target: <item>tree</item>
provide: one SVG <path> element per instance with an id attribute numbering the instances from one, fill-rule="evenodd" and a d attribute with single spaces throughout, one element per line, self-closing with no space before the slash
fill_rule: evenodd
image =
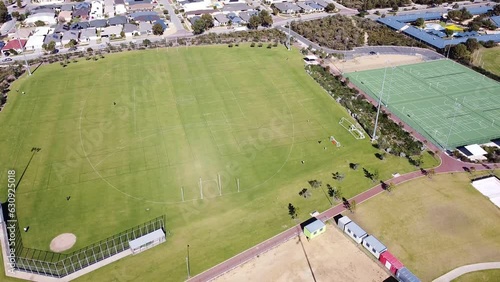
<path id="1" fill-rule="evenodd" d="M 47 44 L 43 44 L 42 47 L 44 49 L 47 51 L 52 52 L 54 49 L 55 51 L 56 43 L 55 41 L 51 41 Z"/>
<path id="2" fill-rule="evenodd" d="M 329 3 L 325 8 L 325 10 L 327 13 L 331 13 L 336 11 L 336 8 L 334 4 L 333 3 Z"/>
<path id="3" fill-rule="evenodd" d="M 467 47 L 463 44 L 459 44 L 454 46 L 453 46 L 450 51 L 450 54 L 451 58 L 459 60 L 463 60 L 468 61 L 470 58 L 470 53 L 467 49 Z"/>
<path id="4" fill-rule="evenodd" d="M 8 19 L 8 10 L 3 1 L 0 1 L 0 23 L 3 23 L 7 21 Z"/>
<path id="5" fill-rule="evenodd" d="M 248 28 L 253 29 L 257 29 L 258 27 L 261 23 L 260 17 L 256 15 L 254 15 L 250 17 L 248 25 Z"/>
<path id="6" fill-rule="evenodd" d="M 459 8 L 459 4 L 457 3 L 456 3 L 451 7 L 454 9 L 458 9 Z"/>
<path id="7" fill-rule="evenodd" d="M 308 181 L 308 182 L 312 188 L 319 188 L 322 184 L 322 182 L 317 180 L 312 180 Z"/>
<path id="8" fill-rule="evenodd" d="M 479 43 L 476 38 L 470 38 L 465 42 L 465 46 L 466 46 L 468 51 L 472 53 L 480 48 L 481 45 Z"/>
<path id="9" fill-rule="evenodd" d="M 454 31 L 450 29 L 445 29 L 445 32 L 448 37 L 452 36 L 454 33 Z"/>
<path id="10" fill-rule="evenodd" d="M 288 214 L 292 217 L 290 218 L 295 219 L 297 216 L 297 212 L 295 207 L 290 203 L 289 202 L 288 209 Z"/>
<path id="11" fill-rule="evenodd" d="M 69 43 L 68 44 L 70 48 L 73 47 L 75 47 L 77 45 L 77 41 L 75 39 L 71 39 Z"/>
<path id="12" fill-rule="evenodd" d="M 392 10 L 393 12 L 397 12 L 399 10 L 399 6 L 397 4 L 393 4 L 395 5 L 392 5 Z"/>
<path id="13" fill-rule="evenodd" d="M 203 20 L 199 19 L 197 20 L 196 20 L 192 26 L 193 30 L 193 33 L 196 35 L 201 34 L 205 31 L 206 27 L 205 22 Z"/>
<path id="14" fill-rule="evenodd" d="M 45 22 L 44 22 L 40 20 L 39 20 L 35 22 L 35 26 L 39 27 L 44 26 L 45 26 Z"/>
<path id="15" fill-rule="evenodd" d="M 201 16 L 201 20 L 204 21 L 205 25 L 205 30 L 210 28 L 214 27 L 214 21 L 213 17 L 209 14 L 204 14 Z"/>
<path id="16" fill-rule="evenodd" d="M 353 212 L 355 211 L 356 207 L 356 200 L 352 200 L 350 206 L 350 211 Z"/>
<path id="17" fill-rule="evenodd" d="M 415 22 L 416 25 L 420 27 L 424 25 L 425 21 L 423 18 L 418 18 Z"/>
<path id="18" fill-rule="evenodd" d="M 164 31 L 164 29 L 162 25 L 158 23 L 155 23 L 152 28 L 154 36 L 155 35 L 162 35 Z"/>
<path id="19" fill-rule="evenodd" d="M 22 0 L 16 0 L 16 4 L 18 8 L 22 8 L 23 7 Z"/>
<path id="20" fill-rule="evenodd" d="M 147 46 L 151 45 L 151 41 L 148 39 L 144 39 L 142 43 L 143 43 L 143 46 L 144 44 L 147 48 Z"/>
<path id="21" fill-rule="evenodd" d="M 272 17 L 267 10 L 262 10 L 259 14 L 260 22 L 261 20 L 261 25 L 265 27 L 271 27 L 273 23 L 273 21 Z"/>

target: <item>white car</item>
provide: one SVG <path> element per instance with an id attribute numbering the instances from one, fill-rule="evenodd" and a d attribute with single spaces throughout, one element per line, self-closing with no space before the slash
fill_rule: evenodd
<path id="1" fill-rule="evenodd" d="M 3 61 L 1 62 L 10 62 L 14 60 L 11 58 L 5 58 L 1 60 Z"/>

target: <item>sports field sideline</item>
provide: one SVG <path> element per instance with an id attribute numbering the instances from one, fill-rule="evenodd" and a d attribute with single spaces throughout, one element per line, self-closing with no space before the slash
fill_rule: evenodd
<path id="1" fill-rule="evenodd" d="M 500 137 L 500 87 L 499 83 L 450 60 L 439 60 L 391 68 L 390 62 L 386 68 L 349 73 L 347 75 L 352 82 L 372 97 L 379 99 L 381 92 L 383 104 L 392 112 L 441 148 L 452 149 L 459 146 L 477 143 L 483 143 Z M 385 75 L 385 82 L 382 90 Z"/>

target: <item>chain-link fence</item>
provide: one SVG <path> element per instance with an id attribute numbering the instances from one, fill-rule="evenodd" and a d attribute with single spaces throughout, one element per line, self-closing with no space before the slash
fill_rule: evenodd
<path id="1" fill-rule="evenodd" d="M 9 230 L 7 236 L 10 238 L 16 238 L 15 259 L 15 269 L 21 271 L 42 275 L 61 278 L 98 262 L 129 249 L 129 241 L 133 240 L 159 229 L 163 229 L 165 233 L 165 220 L 164 216 L 160 216 L 142 224 L 129 229 L 69 254 L 62 254 L 24 247 L 22 241 L 21 233 L 17 224 L 13 230 Z M 14 237 L 9 233 L 14 232 Z"/>

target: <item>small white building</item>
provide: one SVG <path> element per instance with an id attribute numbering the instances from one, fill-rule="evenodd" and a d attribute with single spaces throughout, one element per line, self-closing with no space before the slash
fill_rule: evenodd
<path id="1" fill-rule="evenodd" d="M 165 234 L 162 229 L 159 229 L 154 231 L 129 242 L 129 245 L 131 250 L 134 255 L 148 249 L 160 244 L 166 241 L 166 237 Z"/>
<path id="2" fill-rule="evenodd" d="M 36 21 L 41 21 L 48 25 L 54 25 L 57 23 L 56 18 L 54 13 L 36 13 L 38 14 L 34 14 L 27 17 L 24 22 L 29 25 L 34 25 Z"/>
<path id="3" fill-rule="evenodd" d="M 126 6 L 124 0 L 116 0 L 114 1 L 115 15 L 119 15 L 124 14 L 127 12 Z"/>
<path id="4" fill-rule="evenodd" d="M 119 38 L 121 37 L 122 27 L 121 25 L 114 25 L 116 26 L 111 26 L 104 28 L 101 32 L 101 37 L 114 37 Z"/>
<path id="5" fill-rule="evenodd" d="M 476 144 L 472 144 L 470 145 L 464 146 L 465 150 L 458 149 L 472 161 L 480 161 L 487 160 L 486 156 L 485 156 L 487 153 L 480 145 Z"/>
<path id="6" fill-rule="evenodd" d="M 304 58 L 304 62 L 308 65 L 319 65 L 318 58 L 317 56 L 313 55 L 306 55 Z"/>
<path id="7" fill-rule="evenodd" d="M 489 177 L 473 181 L 472 182 L 472 186 L 485 196 L 488 197 L 491 202 L 499 208 L 500 208 L 500 179 L 495 176 L 490 176 L 492 177 Z"/>
<path id="8" fill-rule="evenodd" d="M 370 235 L 364 238 L 362 243 L 365 248 L 366 249 L 375 257 L 379 260 L 380 254 L 381 254 L 387 250 L 387 247 L 372 235 Z"/>
<path id="9" fill-rule="evenodd" d="M 345 216 L 344 216 L 340 218 L 339 219 L 337 223 L 337 226 L 343 231 L 344 231 L 345 225 L 351 222 L 351 219 L 349 217 Z"/>
<path id="10" fill-rule="evenodd" d="M 355 222 L 351 221 L 350 223 L 346 224 L 344 228 L 344 232 L 352 238 L 355 242 L 360 243 L 362 242 L 363 238 L 366 238 L 364 237 L 368 236 L 367 232 L 363 230 L 360 226 L 358 226 Z"/>
<path id="11" fill-rule="evenodd" d="M 115 13 L 114 0 L 105 0 L 104 3 L 104 16 L 111 17 L 115 16 Z"/>
<path id="12" fill-rule="evenodd" d="M 212 8 L 213 6 L 212 2 L 209 0 L 187 0 L 185 1 L 179 2 L 183 8 L 185 12 L 200 10 L 209 9 L 207 8 Z"/>
<path id="13" fill-rule="evenodd" d="M 100 19 L 104 18 L 103 9 L 103 3 L 99 1 L 92 1 L 91 6 L 90 15 L 90 19 Z"/>
<path id="14" fill-rule="evenodd" d="M 31 36 L 30 36 L 26 43 L 25 48 L 25 50 L 30 51 L 38 51 L 43 49 L 42 47 L 44 43 L 45 35 L 33 35 Z"/>

